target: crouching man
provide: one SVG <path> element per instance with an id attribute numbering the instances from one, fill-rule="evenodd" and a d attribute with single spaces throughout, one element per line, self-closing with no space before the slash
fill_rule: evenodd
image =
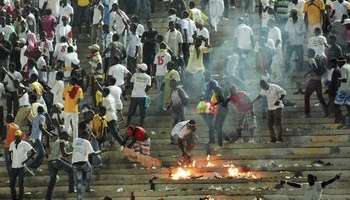
<path id="1" fill-rule="evenodd" d="M 171 132 L 171 136 L 172 140 L 176 140 L 177 138 L 178 146 L 182 152 L 182 154 L 183 158 L 186 163 L 190 163 L 191 161 L 191 152 L 194 147 L 195 143 L 195 139 L 196 137 L 194 133 L 196 130 L 196 122 L 193 120 L 188 120 L 177 123 L 174 127 Z"/>

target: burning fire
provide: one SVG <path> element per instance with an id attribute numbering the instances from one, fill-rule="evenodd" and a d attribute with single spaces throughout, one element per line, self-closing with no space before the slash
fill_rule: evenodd
<path id="1" fill-rule="evenodd" d="M 213 177 L 218 178 L 218 177 L 223 178 L 238 178 L 255 179 L 259 178 L 249 168 L 243 167 L 236 167 L 233 163 L 228 163 L 218 159 L 212 160 L 210 154 L 204 159 L 194 160 L 188 165 L 182 164 L 180 161 L 178 167 L 172 169 L 170 176 L 173 180 L 196 178 L 202 177 L 207 178 Z"/>
<path id="2" fill-rule="evenodd" d="M 191 174 L 190 170 L 185 168 L 180 167 L 176 169 L 174 173 L 172 173 L 171 177 L 173 178 L 171 179 L 177 180 L 182 179 L 186 179 L 190 178 Z"/>

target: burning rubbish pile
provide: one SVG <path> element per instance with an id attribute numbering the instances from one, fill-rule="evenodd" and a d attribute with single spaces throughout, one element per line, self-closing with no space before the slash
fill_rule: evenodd
<path id="1" fill-rule="evenodd" d="M 204 159 L 199 159 L 193 160 L 190 164 L 186 164 L 179 162 L 177 167 L 172 168 L 170 172 L 170 178 L 174 180 L 193 179 L 209 179 L 213 178 L 218 179 L 224 179 L 224 178 L 228 179 L 232 178 L 243 179 L 258 179 L 259 175 L 255 172 L 251 171 L 248 167 L 237 167 L 232 163 L 222 160 L 217 157 L 213 157 L 209 155 Z"/>

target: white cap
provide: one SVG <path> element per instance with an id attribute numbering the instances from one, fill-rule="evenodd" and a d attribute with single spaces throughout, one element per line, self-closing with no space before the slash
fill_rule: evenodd
<path id="1" fill-rule="evenodd" d="M 147 71 L 148 67 L 147 68 L 147 64 L 143 63 L 142 64 L 138 64 L 137 67 L 144 71 Z"/>

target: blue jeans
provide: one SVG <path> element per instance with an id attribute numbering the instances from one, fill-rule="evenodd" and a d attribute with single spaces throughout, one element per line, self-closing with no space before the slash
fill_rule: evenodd
<path id="1" fill-rule="evenodd" d="M 85 191 L 90 189 L 90 182 L 92 174 L 92 168 L 89 162 L 79 162 L 77 163 L 73 163 L 73 168 L 74 180 L 75 186 L 77 190 L 77 200 L 83 200 L 83 196 Z"/>
<path id="2" fill-rule="evenodd" d="M 44 160 L 45 150 L 42 142 L 38 139 L 37 138 L 33 144 L 33 148 L 34 148 L 36 152 L 36 156 L 28 166 L 29 167 L 34 169 L 39 168 L 41 164 L 42 164 Z"/>
<path id="3" fill-rule="evenodd" d="M 70 163 L 64 160 L 58 159 L 56 160 L 52 160 L 48 162 L 48 167 L 50 179 L 47 190 L 46 196 L 46 200 L 51 200 L 52 198 L 52 196 L 56 182 L 56 177 L 58 173 L 59 170 L 63 170 L 64 171 L 68 174 L 69 178 L 69 191 L 72 192 L 74 191 L 74 184 L 73 173 L 73 169 Z"/>

